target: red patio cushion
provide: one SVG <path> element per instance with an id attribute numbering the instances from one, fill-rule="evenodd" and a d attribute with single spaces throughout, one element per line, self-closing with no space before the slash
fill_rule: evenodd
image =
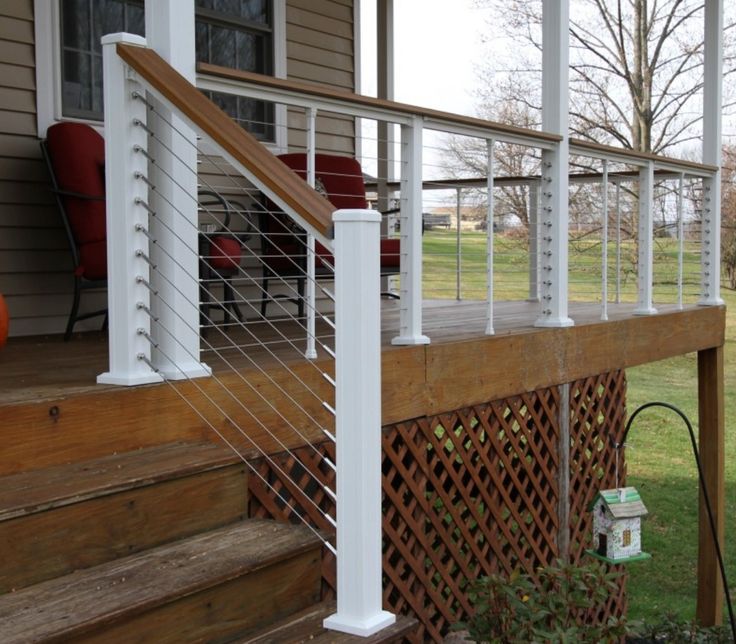
<path id="1" fill-rule="evenodd" d="M 77 123 L 65 122 L 52 125 L 47 132 L 49 155 L 60 190 L 73 192 L 104 199 L 105 191 L 104 162 L 105 158 L 104 141 L 101 135 L 88 125 Z M 67 196 L 62 198 L 72 232 L 79 250 L 80 264 L 74 271 L 88 279 L 105 279 L 107 275 L 106 244 L 106 220 L 104 200 L 94 201 Z"/>

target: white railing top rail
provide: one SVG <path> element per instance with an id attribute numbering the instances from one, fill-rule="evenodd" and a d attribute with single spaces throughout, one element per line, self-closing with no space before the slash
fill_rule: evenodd
<path id="1" fill-rule="evenodd" d="M 356 94 L 346 91 L 306 82 L 289 80 L 202 63 L 198 66 L 197 85 L 202 90 L 217 91 L 306 108 L 313 107 L 331 112 L 407 125 L 416 117 L 421 117 L 425 128 L 461 135 L 496 139 L 503 142 L 516 143 L 549 150 L 562 139 L 559 135 L 513 126 L 479 118 L 467 116 Z"/>

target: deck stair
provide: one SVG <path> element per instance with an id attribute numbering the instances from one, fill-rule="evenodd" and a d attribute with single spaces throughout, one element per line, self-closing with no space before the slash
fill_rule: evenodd
<path id="1" fill-rule="evenodd" d="M 321 602 L 290 616 L 278 623 L 273 624 L 256 634 L 234 640 L 232 644 L 385 644 L 389 644 L 402 641 L 417 628 L 417 619 L 406 616 L 398 616 L 395 624 L 370 637 L 365 638 L 328 631 L 322 627 L 323 620 L 336 611 L 335 602 Z"/>
<path id="2" fill-rule="evenodd" d="M 0 476 L 0 631 L 3 644 L 26 642 L 260 642 L 397 642 L 414 627 L 414 621 L 402 617 L 397 625 L 368 640 L 324 631 L 321 620 L 334 610 L 334 605 L 320 602 L 322 542 L 308 528 L 246 518 L 248 502 L 247 468 L 241 459 L 219 445 L 203 442 L 175 442 L 87 460 Z"/>

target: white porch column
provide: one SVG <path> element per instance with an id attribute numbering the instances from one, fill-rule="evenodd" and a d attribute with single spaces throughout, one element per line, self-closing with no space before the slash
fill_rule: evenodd
<path id="1" fill-rule="evenodd" d="M 645 166 L 641 167 L 639 173 L 639 214 L 638 237 L 638 269 L 637 282 L 638 288 L 637 305 L 634 311 L 634 315 L 649 315 L 656 314 L 657 310 L 653 307 L 653 201 L 654 167 L 653 162 L 647 162 Z"/>
<path id="2" fill-rule="evenodd" d="M 380 335 L 380 214 L 370 210 L 340 210 L 334 213 L 335 235 L 336 408 L 337 520 L 337 612 L 324 621 L 325 628 L 362 636 L 368 636 L 395 622 L 395 615 L 382 610 L 382 523 L 381 500 L 381 358 Z"/>
<path id="3" fill-rule="evenodd" d="M 146 361 L 150 360 L 151 346 L 145 335 L 150 331 L 150 318 L 145 310 L 149 305 L 149 291 L 146 285 L 149 279 L 149 265 L 146 260 L 149 249 L 148 239 L 142 230 L 148 229 L 148 210 L 140 203 L 148 200 L 148 188 L 145 182 L 135 177 L 137 173 L 146 174 L 146 156 L 135 149 L 146 150 L 147 138 L 144 128 L 134 125 L 135 120 L 146 122 L 146 109 L 143 103 L 132 98 L 133 91 L 143 91 L 127 67 L 117 55 L 116 46 L 118 42 L 145 47 L 146 42 L 142 37 L 120 33 L 103 36 L 104 119 L 106 132 L 105 156 L 106 212 L 108 268 L 109 360 L 109 371 L 98 376 L 97 383 L 121 385 L 134 385 L 161 381 L 161 376 L 151 370 Z"/>
<path id="4" fill-rule="evenodd" d="M 159 346 L 152 354 L 153 363 L 167 379 L 180 379 L 210 375 L 210 369 L 199 361 L 200 342 L 199 329 L 199 285 L 196 134 L 184 122 L 149 94 L 147 100 L 156 106 L 156 110 L 149 113 L 149 126 L 157 138 L 149 137 L 149 155 L 156 161 L 148 166 L 148 178 L 157 189 L 151 191 L 149 204 L 157 216 L 151 218 L 152 235 L 158 242 L 152 246 L 152 258 L 157 268 L 152 274 L 152 282 L 159 295 L 152 300 L 152 334 Z M 148 45 L 190 82 L 195 82 L 195 37 L 194 0 L 157 0 L 145 2 L 145 20 Z"/>
<path id="5" fill-rule="evenodd" d="M 720 269 L 721 257 L 720 240 L 721 218 L 721 177 L 720 170 L 722 150 L 722 93 L 723 63 L 723 0 L 706 0 L 705 7 L 703 135 L 703 163 L 718 166 L 719 170 L 714 176 L 703 180 L 702 250 L 701 255 L 702 291 L 699 305 L 717 305 L 725 303 L 720 296 Z"/>
<path id="6" fill-rule="evenodd" d="M 401 125 L 401 205 L 400 220 L 401 224 L 400 241 L 400 335 L 392 339 L 393 345 L 406 345 L 429 344 L 429 338 L 422 334 L 422 142 L 422 119 L 414 116 L 411 125 Z"/>
<path id="7" fill-rule="evenodd" d="M 551 150 L 545 150 L 542 154 L 542 179 L 539 200 L 541 208 L 541 242 L 539 246 L 541 257 L 541 313 L 534 325 L 540 327 L 567 327 L 575 324 L 568 316 L 568 224 L 569 216 L 568 199 L 569 135 L 568 131 L 569 77 L 569 0 L 543 2 L 543 60 L 542 127 L 545 131 L 560 135 L 563 139 Z"/>

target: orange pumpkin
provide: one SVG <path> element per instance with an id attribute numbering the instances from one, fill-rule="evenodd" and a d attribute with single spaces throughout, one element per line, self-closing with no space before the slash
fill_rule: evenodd
<path id="1" fill-rule="evenodd" d="M 8 334 L 9 322 L 9 317 L 7 307 L 4 299 L 1 293 L 0 295 L 0 349 L 4 346 L 6 342 Z"/>

